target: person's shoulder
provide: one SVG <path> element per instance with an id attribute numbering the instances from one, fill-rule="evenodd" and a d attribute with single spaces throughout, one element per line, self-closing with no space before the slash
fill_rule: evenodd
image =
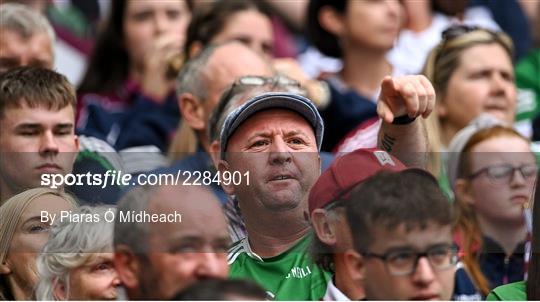
<path id="1" fill-rule="evenodd" d="M 520 80 L 523 78 L 531 77 L 539 74 L 538 66 L 540 66 L 540 48 L 533 50 L 526 56 L 519 61 L 518 62 L 515 67 L 516 80 Z M 518 84 L 519 86 L 519 81 Z"/>
<path id="2" fill-rule="evenodd" d="M 526 290 L 526 285 L 525 281 L 516 282 L 500 286 L 491 291 L 486 300 L 491 301 L 504 301 L 508 300 L 517 301 L 527 301 Z"/>
<path id="3" fill-rule="evenodd" d="M 474 301 L 483 300 L 482 295 L 478 291 L 473 281 L 467 272 L 462 262 L 458 262 L 456 271 L 455 276 L 455 283 L 453 295 L 452 300 L 459 301 Z"/>

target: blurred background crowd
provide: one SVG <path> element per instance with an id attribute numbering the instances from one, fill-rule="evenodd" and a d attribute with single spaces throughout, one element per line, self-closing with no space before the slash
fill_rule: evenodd
<path id="1" fill-rule="evenodd" d="M 540 147 L 540 17 L 539 0 L 0 0 L 0 152 L 0 275 L 0 298 L 30 300 L 105 299 L 118 297 L 117 288 L 127 289 L 120 298 L 233 300 L 243 295 L 249 299 L 308 300 L 436 298 L 483 300 L 497 286 L 529 279 L 540 281 L 539 210 L 531 211 Z M 99 187 L 73 185 L 59 191 L 38 188 L 41 172 L 104 174 L 111 169 L 135 175 L 158 175 L 183 171 L 216 173 L 237 166 L 257 174 L 257 162 L 245 154 L 241 160 L 226 151 L 269 152 L 267 140 L 240 149 L 237 135 L 246 133 L 243 127 L 287 127 L 297 122 L 283 108 L 291 110 L 308 121 L 313 140 L 292 139 L 274 148 L 319 152 L 319 161 L 299 160 L 299 172 L 276 176 L 280 181 L 305 175 L 305 188 L 293 199 L 304 206 L 299 210 L 286 209 L 279 222 L 267 218 L 271 213 L 245 201 L 260 198 L 258 189 L 210 184 L 208 191 L 196 188 L 155 188 L 114 185 Z M 448 228 L 449 242 L 431 246 L 419 253 L 371 253 L 359 248 L 365 242 L 353 235 L 378 219 L 376 205 L 365 205 L 374 213 L 368 218 L 352 205 L 342 211 L 340 201 L 365 195 L 387 200 L 408 192 L 414 197 L 402 198 L 403 205 L 419 208 L 418 213 L 395 212 L 390 202 L 377 210 L 389 212 L 388 229 L 415 221 L 423 226 L 417 232 L 431 231 L 431 223 Z M 157 240 L 158 234 L 177 234 L 169 226 L 146 228 L 131 224 L 54 224 L 34 223 L 39 209 L 53 212 L 67 210 L 102 218 L 109 209 L 99 204 L 118 205 L 118 210 L 168 213 L 173 208 L 192 215 L 189 222 L 205 239 L 184 234 Z M 360 255 L 386 261 L 389 276 L 416 276 L 426 258 L 435 272 L 456 266 L 451 277 L 440 275 L 441 294 L 400 295 L 400 285 L 384 287 L 376 272 L 371 279 L 347 268 L 363 266 Z M 200 242 L 212 239 L 210 253 L 184 272 L 182 260 L 152 255 L 147 249 L 184 254 L 209 248 Z M 387 167 L 365 168 L 369 175 L 345 169 L 341 160 L 353 166 L 398 161 L 400 180 L 376 172 Z M 315 237 L 314 250 L 323 247 L 330 258 L 313 256 L 316 264 L 301 255 L 294 259 L 295 271 L 281 261 L 306 252 Z M 282 285 L 272 276 L 285 267 L 285 279 L 311 277 L 309 285 Z M 380 148 L 392 155 L 376 153 L 369 159 L 359 150 Z M 339 187 L 333 199 L 319 202 L 323 193 Z M 39 157 L 38 173 L 28 167 L 35 162 L 23 152 Z M 406 170 L 405 166 L 421 166 L 430 176 Z M 325 172 L 344 176 L 351 184 L 343 184 L 337 175 L 325 180 Z M 83 279 L 99 271 L 101 283 Z M 181 200 L 201 200 L 196 206 L 182 204 Z M 274 158 L 272 163 L 292 162 L 290 158 Z M 252 281 L 221 280 L 228 275 Z M 258 101 L 266 99 L 274 105 L 262 108 Z M 341 224 L 344 218 L 366 222 Z M 210 279 L 191 287 L 193 279 Z M 422 200 L 435 202 L 432 210 Z M 369 188 L 384 188 L 379 195 Z M 298 230 L 291 238 L 285 230 Z M 168 245 L 175 240 L 189 244 Z M 248 120 L 255 115 L 264 122 Z M 232 245 L 228 260 L 223 256 Z M 283 196 L 269 194 L 274 201 Z"/>

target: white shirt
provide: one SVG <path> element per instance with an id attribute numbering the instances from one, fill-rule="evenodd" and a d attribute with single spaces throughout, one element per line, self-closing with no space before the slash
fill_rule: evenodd
<path id="1" fill-rule="evenodd" d="M 421 32 L 416 32 L 406 29 L 402 30 L 392 50 L 388 53 L 387 58 L 395 68 L 404 74 L 416 74 L 420 73 L 429 53 L 441 40 L 441 35 L 444 30 L 454 24 L 476 25 L 490 30 L 497 31 L 501 28 L 494 22 L 490 10 L 482 6 L 477 6 L 466 9 L 462 23 L 454 18 L 439 13 L 435 13 L 429 27 Z"/>
<path id="2" fill-rule="evenodd" d="M 350 299 L 344 294 L 333 284 L 333 280 L 332 279 L 328 281 L 326 293 L 322 299 L 322 301 L 350 301 Z"/>

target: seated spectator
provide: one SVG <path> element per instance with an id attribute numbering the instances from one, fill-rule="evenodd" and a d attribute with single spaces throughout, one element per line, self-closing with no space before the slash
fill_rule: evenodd
<path id="1" fill-rule="evenodd" d="M 402 20 L 402 15 L 399 1 L 347 1 L 313 0 L 309 3 L 307 22 L 307 29 L 310 40 L 324 55 L 343 59 L 343 68 L 337 73 L 326 79 L 330 93 L 330 98 L 325 106 L 318 106 L 326 125 L 325 132 L 326 139 L 323 143 L 323 151 L 349 151 L 364 147 L 376 147 L 376 135 L 371 135 L 371 145 L 366 145 L 364 141 L 354 143 L 355 147 L 347 147 L 347 150 L 340 150 L 340 144 L 349 144 L 344 140 L 353 139 L 357 132 L 371 125 L 377 121 L 377 112 L 376 103 L 380 85 L 384 77 L 390 75 L 403 75 L 403 73 L 396 71 L 386 59 L 387 52 L 391 49 L 398 34 Z"/>
<path id="2" fill-rule="evenodd" d="M 272 59 L 274 43 L 273 31 L 271 21 L 269 16 L 261 7 L 257 1 L 247 0 L 229 1 L 217 0 L 204 9 L 196 11 L 191 22 L 188 27 L 184 51 L 187 56 L 191 57 L 208 45 L 230 41 L 237 41 L 244 44 L 258 53 L 269 61 Z"/>
<path id="3" fill-rule="evenodd" d="M 70 212 L 70 218 L 58 219 L 52 227 L 48 240 L 37 259 L 37 267 L 39 278 L 36 291 L 36 300 L 115 300 L 117 296 L 117 289 L 120 284 L 113 262 L 112 238 L 114 223 L 106 221 L 106 212 L 109 211 L 113 218 L 116 210 L 104 206 L 96 207 L 83 206 Z"/>
<path id="4" fill-rule="evenodd" d="M 221 174 L 234 172 L 243 175 L 247 172 L 249 176 L 249 185 L 246 179 L 236 183 L 221 184 L 227 194 L 236 196 L 241 209 L 247 232 L 247 236 L 230 247 L 229 258 L 232 278 L 245 278 L 256 282 L 267 290 L 271 298 L 277 300 L 316 300 L 322 298 L 330 275 L 313 263 L 307 252 L 310 240 L 309 232 L 310 226 L 304 215 L 309 190 L 320 174 L 320 160 L 318 152 L 321 146 L 324 126 L 315 106 L 307 98 L 291 93 L 269 92 L 254 97 L 230 113 L 225 120 L 220 137 L 220 151 L 218 167 Z"/>
<path id="5" fill-rule="evenodd" d="M 313 263 L 308 254 L 310 226 L 305 217 L 309 190 L 320 174 L 320 152 L 324 128 L 322 119 L 313 103 L 299 94 L 280 92 L 269 92 L 253 97 L 227 115 L 220 132 L 218 170 L 222 173 L 249 173 L 251 182 L 222 183 L 225 193 L 237 197 L 247 229 L 247 236 L 233 245 L 230 250 L 231 276 L 251 279 L 266 287 L 272 298 L 288 300 L 301 299 L 319 299 L 324 295 L 329 274 Z M 406 99 L 395 97 L 401 95 L 404 84 L 421 85 L 423 77 L 388 79 L 383 84 L 380 104 L 393 104 L 388 107 L 381 105 L 380 115 L 391 122 L 395 113 L 406 111 L 405 107 L 422 99 L 421 112 L 414 112 L 413 116 L 429 114 L 428 104 L 434 100 L 424 90 L 413 91 Z M 414 122 L 404 126 L 390 125 L 381 131 L 403 131 L 399 149 L 403 147 L 403 141 L 408 141 L 407 147 L 422 148 L 421 124 Z"/>
<path id="6" fill-rule="evenodd" d="M 266 76 L 273 76 L 273 71 L 271 66 L 252 50 L 240 43 L 232 42 L 208 47 L 186 62 L 178 77 L 177 86 L 179 105 L 183 118 L 182 124 L 175 137 L 169 152 L 170 157 L 173 161 L 177 161 L 188 155 L 193 154 L 201 150 L 208 150 L 209 143 L 206 134 L 208 119 L 213 109 L 217 104 L 222 93 L 236 78 L 247 75 Z"/>
<path id="7" fill-rule="evenodd" d="M 179 74 L 177 87 L 180 108 L 183 118 L 183 122 L 175 138 L 175 142 L 171 148 L 170 155 L 175 161 L 171 166 L 155 170 L 150 173 L 159 174 L 178 173 L 178 171 L 187 171 L 201 173 L 211 173 L 213 180 L 216 176 L 216 170 L 211 159 L 210 144 L 218 137 L 209 137 L 208 132 L 210 115 L 218 103 L 223 92 L 237 78 L 241 79 L 245 76 L 253 81 L 246 81 L 241 83 L 236 80 L 234 85 L 261 93 L 268 91 L 289 91 L 296 92 L 301 91 L 298 82 L 282 77 L 270 77 L 274 74 L 270 65 L 251 49 L 235 41 L 213 46 L 208 46 L 187 62 Z M 235 241 L 245 237 L 245 229 L 235 201 L 230 200 L 218 182 L 212 182 L 209 186 L 225 207 L 229 222 L 231 238 Z M 235 103 L 231 110 L 240 104 Z M 192 139 L 185 136 L 194 135 Z M 226 93 L 230 97 L 237 96 Z M 248 99 L 242 98 L 243 102 Z"/>
<path id="8" fill-rule="evenodd" d="M 425 117 L 431 113 L 434 97 L 431 85 L 424 77 L 408 76 L 406 77 L 386 78 L 381 85 L 381 92 L 379 96 L 380 117 L 385 122 L 375 130 L 380 140 L 372 143 L 385 149 L 409 164 L 415 166 L 423 166 L 426 162 L 418 159 L 418 151 L 424 150 L 425 144 L 423 132 L 423 124 L 414 121 L 414 119 L 409 119 L 409 123 L 391 123 L 395 115 L 409 110 L 403 106 L 413 107 L 413 103 L 419 105 L 420 112 L 410 112 L 411 115 L 421 115 Z M 228 90 L 223 93 L 221 100 L 212 114 L 208 134 L 213 145 L 209 146 L 213 155 L 219 153 L 219 135 L 227 115 L 249 99 L 263 92 L 276 91 L 290 92 L 301 95 L 305 94 L 294 81 L 292 82 L 285 77 L 280 77 L 269 79 L 248 76 L 244 78 L 239 78 Z M 422 91 L 422 101 L 409 96 L 403 96 L 403 88 L 413 83 L 426 87 L 426 91 Z M 324 171 L 334 158 L 328 152 L 320 152 Z M 267 87 L 261 86 L 261 82 L 265 83 Z M 412 124 L 406 127 L 400 127 L 406 124 Z M 214 158 L 215 164 L 220 159 Z M 403 119 L 403 115 L 398 119 Z"/>
<path id="9" fill-rule="evenodd" d="M 485 29 L 460 25 L 448 28 L 443 34 L 443 39 L 430 53 L 426 62 L 423 72 L 433 84 L 437 97 L 435 112 L 428 120 L 428 131 L 433 159 L 430 169 L 432 173 L 440 178 L 443 187 L 449 192 L 449 187 L 441 158 L 439 153 L 445 150 L 455 134 L 483 112 L 487 112 L 508 123 L 513 125 L 516 109 L 516 87 L 514 81 L 514 71 L 512 63 L 513 47 L 510 39 L 506 34 L 493 32 Z"/>
<path id="10" fill-rule="evenodd" d="M 67 211 L 77 206 L 75 200 L 67 194 L 49 189 L 41 188 L 36 188 L 19 193 L 12 197 L 0 206 L 0 300 L 34 300 L 34 289 L 38 281 L 38 276 L 36 266 L 36 259 L 43 246 L 47 241 L 48 235 L 53 218 L 59 219 L 61 211 Z M 41 218 L 42 212 L 47 212 L 47 219 Z"/>
<path id="11" fill-rule="evenodd" d="M 344 257 L 349 277 L 365 289 L 366 300 L 450 300 L 454 286 L 454 277 L 457 260 L 457 250 L 452 240 L 452 230 L 453 216 L 451 206 L 432 175 L 424 171 L 416 170 L 396 172 L 382 171 L 356 186 L 350 194 L 344 198 L 347 218 L 353 239 L 353 248 L 346 251 Z"/>
<path id="12" fill-rule="evenodd" d="M 536 301 L 540 300 L 540 287 L 537 285 L 540 284 L 540 203 L 540 194 L 537 189 L 534 196 L 533 217 L 532 243 L 528 268 L 527 280 L 501 286 L 496 288 L 488 295 L 487 300 L 490 301 L 502 300 L 523 301 Z M 540 179 L 537 175 L 536 188 L 538 188 Z"/>
<path id="13" fill-rule="evenodd" d="M 253 70 L 249 73 L 240 74 L 229 80 L 229 85 L 236 77 L 245 75 L 270 76 L 276 71 L 300 82 L 307 92 L 309 97 L 316 103 L 324 97 L 325 91 L 318 81 L 312 81 L 305 76 L 296 62 L 292 59 L 278 59 L 272 60 L 272 52 L 274 45 L 273 29 L 270 18 L 266 12 L 261 7 L 260 1 L 248 0 L 238 0 L 232 1 L 218 0 L 199 10 L 195 13 L 187 31 L 185 47 L 185 52 L 188 58 L 192 58 L 199 52 L 210 45 L 236 41 L 246 45 L 262 57 L 259 61 L 265 60 L 269 70 L 262 74 L 257 70 Z M 181 124 L 172 144 L 170 151 L 173 160 L 178 160 L 181 153 L 194 153 L 196 148 L 195 136 L 189 125 Z M 242 63 L 238 60 L 244 60 L 243 56 L 237 55 L 227 60 L 236 59 L 235 65 L 222 66 L 233 71 L 241 69 Z M 180 108 L 183 118 L 186 113 L 180 100 Z M 221 87 L 220 93 L 226 88 Z M 246 65 L 245 71 L 249 70 Z"/>
<path id="14" fill-rule="evenodd" d="M 311 220 L 315 234 L 311 249 L 311 255 L 315 262 L 326 270 L 332 272 L 334 276 L 328 283 L 326 293 L 322 300 L 328 301 L 345 300 L 360 300 L 366 298 L 363 286 L 355 282 L 347 273 L 348 269 L 345 263 L 345 250 L 352 248 L 352 236 L 349 230 L 343 197 L 347 195 L 353 188 L 381 171 L 389 171 L 396 172 L 404 170 L 405 166 L 401 162 L 384 151 L 373 149 L 359 149 L 337 158 L 327 170 L 323 172 L 310 191 L 309 202 L 309 208 Z"/>
<path id="15" fill-rule="evenodd" d="M 213 179 L 216 175 L 216 170 L 210 156 L 210 142 L 207 132 L 209 125 L 209 119 L 222 94 L 235 78 L 247 75 L 271 76 L 273 73 L 271 68 L 262 58 L 249 48 L 237 42 L 226 43 L 207 47 L 201 51 L 187 62 L 179 74 L 177 88 L 180 109 L 183 117 L 183 121 L 171 147 L 169 155 L 175 161 L 168 167 L 158 169 L 150 173 L 158 174 L 175 173 L 179 171 L 186 171 L 203 173 L 210 172 Z M 245 233 L 242 220 L 234 208 L 227 204 L 232 203 L 218 182 L 212 182 L 210 186 L 213 192 L 223 205 L 231 209 L 228 213 L 229 224 L 237 225 L 236 231 L 231 230 L 230 235 L 234 241 L 244 237 Z"/>
<path id="16" fill-rule="evenodd" d="M 451 153 L 448 163 L 449 179 L 455 193 L 455 203 L 457 214 L 456 237 L 463 254 L 462 261 L 475 287 L 482 296 L 486 296 L 490 290 L 502 284 L 523 280 L 525 272 L 525 246 L 528 236 L 524 210 L 529 207 L 536 177 L 538 170 L 535 157 L 530 148 L 530 142 L 514 130 L 488 115 L 482 115 L 455 135 L 450 144 Z"/>
<path id="17" fill-rule="evenodd" d="M 180 145 L 173 144 L 169 155 L 176 160 L 171 166 L 150 172 L 157 174 L 176 173 L 180 171 L 188 171 L 202 173 L 211 173 L 213 179 L 216 175 L 216 170 L 211 158 L 212 151 L 210 145 L 217 137 L 209 138 L 210 118 L 212 112 L 220 100 L 223 91 L 227 89 L 234 79 L 250 75 L 259 75 L 248 77 L 259 79 L 258 84 L 254 82 L 244 85 L 236 84 L 236 86 L 248 87 L 260 93 L 273 90 L 286 91 L 301 91 L 297 82 L 281 77 L 279 82 L 278 77 L 272 78 L 273 73 L 271 67 L 251 49 L 237 42 L 228 43 L 207 47 L 196 56 L 188 61 L 180 73 L 178 82 L 179 102 L 183 117 L 183 123 L 175 139 Z M 245 229 L 235 201 L 229 198 L 218 182 L 212 182 L 209 186 L 227 210 L 226 211 L 229 222 L 231 238 L 235 241 L 245 237 Z M 195 133 L 194 139 L 186 140 L 184 133 Z M 235 103 L 231 110 L 240 104 Z M 244 102 L 248 98 L 242 98 Z M 229 97 L 234 96 L 227 93 Z"/>
<path id="18" fill-rule="evenodd" d="M 302 86 L 306 89 L 307 95 L 315 104 L 322 105 L 328 97 L 328 90 L 325 84 L 310 78 L 303 72 L 298 62 L 292 58 L 274 58 L 275 51 L 277 46 L 274 31 L 279 31 L 268 12 L 269 8 L 264 2 L 255 0 L 237 0 L 233 1 L 217 0 L 206 10 L 201 10 L 196 13 L 188 29 L 185 51 L 190 55 L 199 49 L 212 43 L 222 43 L 228 41 L 239 41 L 254 50 L 270 62 L 277 72 L 300 82 Z"/>
<path id="19" fill-rule="evenodd" d="M 51 70 L 35 67 L 20 67 L 0 75 L 0 147 L 0 203 L 12 196 L 25 190 L 41 186 L 42 174 L 60 174 L 65 175 L 72 172 L 73 164 L 79 148 L 79 142 L 77 137 L 74 133 L 74 113 L 76 102 L 74 89 L 65 77 Z"/>
<path id="20" fill-rule="evenodd" d="M 438 145 L 447 146 L 454 135 L 482 112 L 487 112 L 508 123 L 513 123 L 515 115 L 516 95 L 516 87 L 514 81 L 514 71 L 512 63 L 513 46 L 508 36 L 501 32 L 497 33 L 475 27 L 455 26 L 450 28 L 443 33 L 443 40 L 430 54 L 426 63 L 424 72 L 434 85 L 438 99 L 436 113 L 433 117 L 440 121 L 440 131 L 441 141 Z M 489 70 L 484 74 L 478 75 L 478 81 L 466 80 L 484 70 Z"/>
<path id="21" fill-rule="evenodd" d="M 60 2 L 35 0 L 3 0 L 2 3 L 14 3 L 23 4 L 26 13 L 20 14 L 15 18 L 27 18 L 30 14 L 37 14 L 45 18 L 50 25 L 56 39 L 50 39 L 53 43 L 50 47 L 54 49 L 54 60 L 53 64 L 50 68 L 66 76 L 71 83 L 78 84 L 86 66 L 86 58 L 91 50 L 100 18 L 99 6 L 101 6 L 102 12 L 106 14 L 106 10 L 109 3 L 104 2 L 98 5 L 98 0 L 91 0 L 81 3 L 76 0 L 68 0 Z"/>
<path id="22" fill-rule="evenodd" d="M 25 6 L 25 5 L 9 4 L 0 4 L 0 19 L 2 34 L 0 34 L 0 73 L 22 66 L 37 66 L 50 69 L 56 60 L 53 55 L 53 45 L 57 44 L 53 30 L 47 19 Z M 120 157 L 107 143 L 99 139 L 85 136 L 79 136 L 80 149 L 73 167 L 73 173 L 104 173 L 108 170 L 124 170 Z M 81 201 L 92 203 L 98 202 L 116 203 L 121 187 L 112 185 L 105 188 L 93 188 L 92 193 L 87 187 L 79 186 L 73 186 L 68 189 Z"/>
<path id="23" fill-rule="evenodd" d="M 172 300 L 183 301 L 181 300 L 198 301 L 220 301 L 227 300 L 231 301 L 236 300 L 242 300 L 259 301 L 266 300 L 267 296 L 265 290 L 258 285 L 250 281 L 238 279 L 233 280 L 211 279 L 199 281 L 177 294 Z"/>
<path id="24" fill-rule="evenodd" d="M 255 69 L 250 73 L 237 75 L 232 78 L 227 78 L 227 84 L 223 85 L 225 81 L 214 84 L 213 73 L 207 73 L 206 77 L 210 77 L 206 86 L 219 86 L 215 91 L 217 95 L 209 97 L 217 100 L 227 85 L 231 83 L 236 77 L 246 75 L 253 75 L 270 76 L 273 72 L 268 62 L 263 62 L 263 58 L 270 58 L 273 44 L 272 28 L 269 19 L 260 9 L 257 2 L 248 0 L 238 1 L 218 1 L 210 3 L 206 7 L 198 9 L 193 16 L 186 33 L 186 42 L 184 46 L 184 53 L 188 59 L 194 59 L 198 53 L 212 44 L 218 44 L 231 41 L 237 41 L 244 44 L 262 56 L 257 61 L 265 64 L 264 73 L 259 74 L 260 70 Z M 180 124 L 170 149 L 169 156 L 172 160 L 178 160 L 186 154 L 196 153 L 197 145 L 206 142 L 197 141 L 198 136 L 197 130 L 186 124 Z M 233 63 L 226 64 L 222 67 L 224 72 L 242 69 L 242 65 L 238 60 L 245 60 L 245 56 L 234 56 L 227 59 Z M 201 82 L 191 80 L 185 85 L 186 78 L 179 78 L 180 85 L 185 87 L 191 83 L 195 84 Z M 187 114 L 181 97 L 179 94 L 180 109 L 183 117 Z M 240 15 L 242 24 L 232 22 L 235 17 Z M 199 89 L 195 94 L 199 98 L 204 90 Z M 250 22 L 246 27 L 245 22 Z M 187 92 L 182 88 L 181 92 Z M 251 69 L 245 68 L 246 72 Z M 251 54 L 248 58 L 254 57 Z M 208 117 L 211 110 L 207 113 Z"/>
<path id="25" fill-rule="evenodd" d="M 52 27 L 44 16 L 22 4 L 10 3 L 1 3 L 0 8 L 0 73 L 3 73 L 15 67 L 28 65 L 46 68 L 52 68 L 54 64 L 54 55 L 53 46 L 55 39 L 55 34 Z"/>
<path id="26" fill-rule="evenodd" d="M 178 292 L 200 279 L 215 278 L 226 278 L 229 271 L 226 252 L 230 244 L 226 220 L 218 201 L 210 191 L 198 186 L 178 185 L 155 187 L 147 186 L 134 188 L 124 196 L 118 205 L 114 231 L 114 263 L 127 296 L 119 299 L 159 300 L 170 299 Z M 168 217 L 166 222 L 162 221 L 153 223 L 146 218 L 137 222 L 135 215 L 141 216 L 152 215 L 159 217 Z M 121 220 L 122 214 L 133 218 Z"/>
<path id="27" fill-rule="evenodd" d="M 215 164 L 219 161 L 220 135 L 224 122 L 229 114 L 244 103 L 260 94 L 268 92 L 287 92 L 305 96 L 305 92 L 300 83 L 285 76 L 277 75 L 272 77 L 252 76 L 250 75 L 237 78 L 235 82 L 224 91 L 217 105 L 214 109 L 210 117 L 207 131 L 209 140 L 211 143 L 210 147 L 211 155 Z M 322 153 L 326 156 L 330 162 L 334 158 L 330 153 Z M 329 164 L 327 161 L 323 164 Z"/>
<path id="28" fill-rule="evenodd" d="M 118 150 L 130 147 L 153 145 L 165 152 L 168 147 L 170 139 L 179 122 L 179 114 L 176 97 L 173 90 L 177 69 L 171 68 L 172 61 L 176 62 L 180 56 L 187 25 L 190 19 L 190 1 L 179 0 L 175 1 L 143 1 L 123 0 L 112 2 L 111 13 L 103 32 L 98 36 L 93 53 L 90 58 L 87 71 L 78 89 L 79 99 L 77 114 L 77 128 L 80 133 L 97 137 L 106 141 Z"/>
<path id="29" fill-rule="evenodd" d="M 247 101 L 259 94 L 270 92 L 286 92 L 302 94 L 302 90 L 297 82 L 282 76 L 275 76 L 271 78 L 266 77 L 246 76 L 237 79 L 223 94 L 219 102 L 210 118 L 208 128 L 208 136 L 211 143 L 209 152 L 215 166 L 219 161 L 220 137 L 221 129 L 227 116 L 234 110 Z M 234 242 L 240 240 L 246 236 L 245 226 L 236 197 L 231 196 L 224 205 L 225 213 L 228 219 L 229 225 L 229 233 Z M 333 159 L 333 155 L 323 152 L 320 154 L 322 169 L 326 169 Z M 221 185 L 219 189 L 223 190 Z"/>

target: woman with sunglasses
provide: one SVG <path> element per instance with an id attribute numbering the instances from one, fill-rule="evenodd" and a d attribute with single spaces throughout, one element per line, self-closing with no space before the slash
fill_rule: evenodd
<path id="1" fill-rule="evenodd" d="M 512 61 L 513 53 L 513 45 L 509 37 L 501 32 L 493 32 L 485 29 L 460 25 L 449 28 L 443 34 L 443 40 L 430 52 L 422 73 L 431 81 L 435 89 L 437 97 L 436 107 L 433 114 L 428 118 L 428 126 L 430 145 L 434 157 L 431 170 L 435 175 L 444 176 L 439 152 L 446 150 L 448 145 L 455 134 L 483 112 L 489 113 L 511 125 L 514 123 L 516 108 L 517 95 Z"/>
<path id="2" fill-rule="evenodd" d="M 455 208 L 457 212 L 456 239 L 461 248 L 463 265 L 475 288 L 482 296 L 486 296 L 490 290 L 499 285 L 523 280 L 526 264 L 524 253 L 529 231 L 526 224 L 526 210 L 529 206 L 538 169 L 528 140 L 513 129 L 506 126 L 501 122 L 486 114 L 476 119 L 468 126 L 456 134 L 450 145 L 450 157 L 448 163 L 449 178 L 455 193 Z M 461 282 L 457 280 L 458 289 Z"/>

